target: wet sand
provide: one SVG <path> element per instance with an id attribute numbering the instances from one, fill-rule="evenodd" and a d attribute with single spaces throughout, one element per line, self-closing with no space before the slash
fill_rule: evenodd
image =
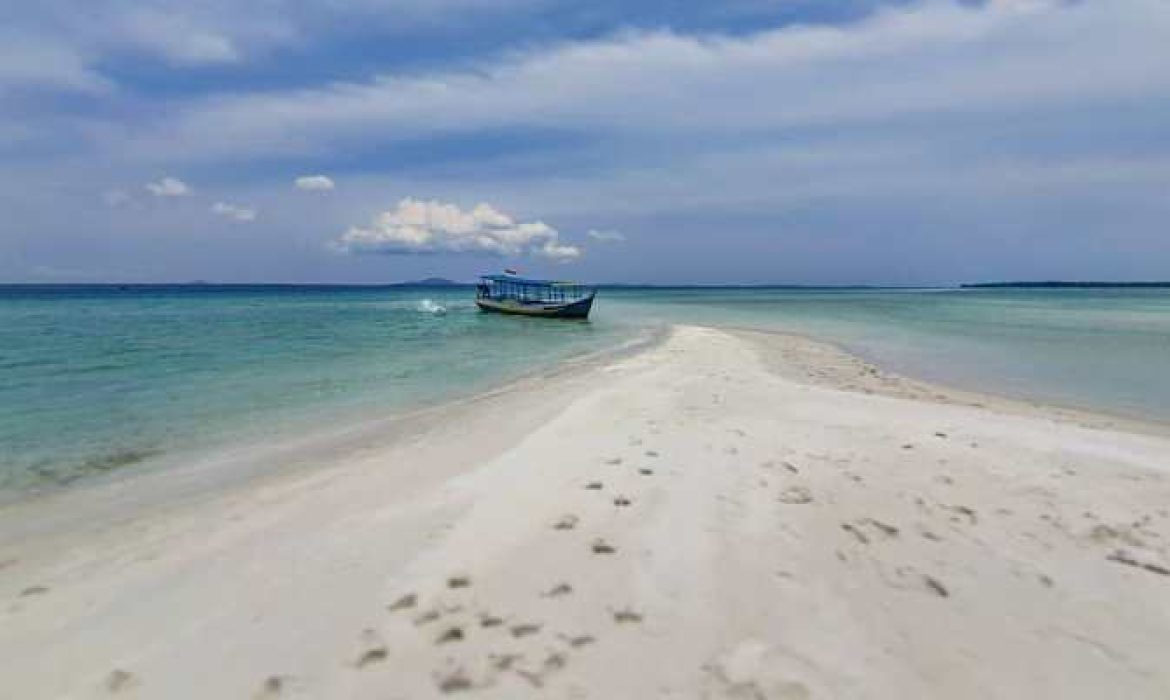
<path id="1" fill-rule="evenodd" d="M 956 392 L 889 375 L 831 347 L 793 336 L 678 327 L 665 342 L 638 354 L 416 416 L 386 436 L 356 436 L 350 444 L 296 457 L 299 468 L 140 506 L 166 474 L 94 486 L 0 512 L 0 697 L 332 698 L 517 697 L 672 698 L 1163 698 L 1170 692 L 1170 439 L 1160 427 Z"/>

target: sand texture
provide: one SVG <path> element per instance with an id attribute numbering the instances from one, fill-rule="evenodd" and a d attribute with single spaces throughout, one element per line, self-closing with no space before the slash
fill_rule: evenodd
<path id="1" fill-rule="evenodd" d="M 400 425 L 393 439 L 356 439 L 313 464 L 141 506 L 155 476 L 95 486 L 0 510 L 0 697 L 7 698 L 706 698 L 1168 698 L 1170 689 L 1170 438 L 1117 421 L 951 392 L 887 375 L 834 349 L 799 338 L 682 327 L 647 351 L 431 413 Z"/>

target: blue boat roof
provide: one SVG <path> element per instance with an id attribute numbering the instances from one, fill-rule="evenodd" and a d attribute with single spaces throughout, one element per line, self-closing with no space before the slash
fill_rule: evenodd
<path id="1" fill-rule="evenodd" d="M 544 280 L 518 277 L 511 275 L 482 275 L 480 279 L 493 282 L 504 282 L 512 284 L 532 286 L 589 286 L 577 282 L 558 280 Z"/>

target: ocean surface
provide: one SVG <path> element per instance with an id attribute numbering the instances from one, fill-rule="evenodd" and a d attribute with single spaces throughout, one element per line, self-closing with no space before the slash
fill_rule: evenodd
<path id="1" fill-rule="evenodd" d="M 605 289 L 589 322 L 559 322 L 482 314 L 473 306 L 471 288 L 239 286 L 192 286 L 0 286 L 0 493 L 38 491 L 113 472 L 122 472 L 217 449 L 293 435 L 472 394 L 574 358 L 630 345 L 672 322 L 797 331 L 834 341 L 893 370 L 957 386 L 1155 420 L 1170 421 L 1170 289 L 798 290 L 774 289 Z"/>

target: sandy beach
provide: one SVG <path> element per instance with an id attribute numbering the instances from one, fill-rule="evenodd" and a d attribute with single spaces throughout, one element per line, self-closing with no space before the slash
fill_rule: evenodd
<path id="1" fill-rule="evenodd" d="M 340 433 L 325 446 L 277 445 L 264 459 L 286 460 L 289 467 L 224 481 L 210 466 L 124 478 L 0 508 L 0 697 L 7 698 L 634 698 L 1170 698 L 1170 436 L 1159 426 L 957 392 L 887 374 L 830 346 L 798 337 L 682 326 L 650 349 L 399 419 L 384 429 Z"/>

